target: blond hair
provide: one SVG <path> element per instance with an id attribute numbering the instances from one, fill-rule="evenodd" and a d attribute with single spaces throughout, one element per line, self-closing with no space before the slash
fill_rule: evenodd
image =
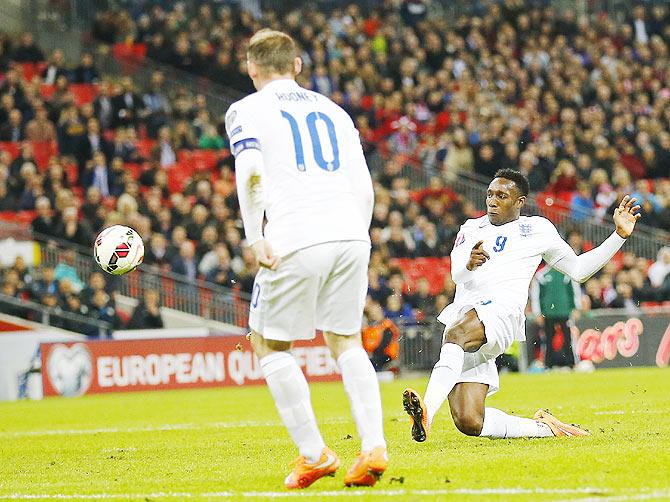
<path id="1" fill-rule="evenodd" d="M 259 67 L 259 71 L 267 76 L 274 74 L 294 74 L 294 60 L 297 55 L 297 49 L 294 40 L 287 34 L 279 31 L 268 29 L 263 29 L 254 34 L 250 40 L 247 55 L 248 60 L 253 62 Z"/>

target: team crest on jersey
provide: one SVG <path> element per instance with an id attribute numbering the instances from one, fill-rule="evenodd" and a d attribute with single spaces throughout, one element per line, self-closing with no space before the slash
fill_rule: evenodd
<path id="1" fill-rule="evenodd" d="M 235 120 L 237 115 L 237 111 L 233 109 L 233 111 L 229 113 L 225 120 L 226 130 L 231 131 Z"/>
<path id="2" fill-rule="evenodd" d="M 520 236 L 523 237 L 527 237 L 531 235 L 532 233 L 532 225 L 529 223 L 520 223 L 519 226 Z"/>

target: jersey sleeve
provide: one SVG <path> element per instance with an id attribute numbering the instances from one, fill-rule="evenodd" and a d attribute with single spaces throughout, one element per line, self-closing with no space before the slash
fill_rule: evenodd
<path id="1" fill-rule="evenodd" d="M 226 130 L 231 146 L 231 152 L 235 158 L 242 152 L 246 150 L 261 150 L 260 136 L 257 127 L 254 123 L 257 114 L 249 103 L 237 102 L 230 106 L 226 114 L 225 121 Z"/>
<path id="2" fill-rule="evenodd" d="M 542 218 L 543 223 L 542 227 L 542 231 L 539 238 L 546 244 L 546 248 L 542 254 L 543 258 L 548 265 L 553 267 L 554 264 L 563 258 L 570 255 L 574 255 L 574 252 L 567 242 L 565 242 L 554 225 L 549 220 Z"/>
<path id="3" fill-rule="evenodd" d="M 374 203 L 374 196 L 373 185 L 370 173 L 361 144 L 359 132 L 345 111 L 344 113 L 348 121 L 347 128 L 349 133 L 347 140 L 347 148 L 350 154 L 351 164 L 351 179 L 353 191 L 360 208 L 362 218 L 366 224 L 366 228 L 369 228 L 372 218 Z"/>

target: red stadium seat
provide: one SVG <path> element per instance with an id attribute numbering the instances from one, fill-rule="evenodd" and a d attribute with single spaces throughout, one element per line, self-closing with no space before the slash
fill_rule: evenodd
<path id="1" fill-rule="evenodd" d="M 44 142 L 32 142 L 34 158 L 40 168 L 45 168 L 48 164 L 51 157 L 58 155 L 59 151 L 57 142 L 53 141 L 46 141 Z"/>
<path id="2" fill-rule="evenodd" d="M 192 172 L 188 165 L 178 164 L 170 168 L 167 169 L 168 181 L 168 188 L 171 193 L 180 192 L 184 189 L 186 182 L 191 176 Z"/>
<path id="3" fill-rule="evenodd" d="M 223 156 L 222 151 L 214 150 L 178 150 L 178 160 L 180 165 L 189 166 L 190 171 L 203 170 L 210 170 L 214 169 L 219 159 Z"/>
<path id="4" fill-rule="evenodd" d="M 99 92 L 98 85 L 94 84 L 71 84 L 68 89 L 73 93 L 76 104 L 79 106 L 93 102 L 97 96 Z"/>
<path id="5" fill-rule="evenodd" d="M 431 294 L 435 295 L 440 293 L 443 289 L 445 277 L 450 269 L 450 259 L 447 257 L 423 257 L 414 259 L 408 258 L 396 258 L 391 260 L 391 265 L 399 267 L 403 272 L 410 288 L 414 289 L 419 278 L 425 278 L 429 281 L 431 288 Z"/>
<path id="6" fill-rule="evenodd" d="M 64 165 L 64 169 L 67 177 L 67 179 L 71 186 L 77 185 L 79 172 L 77 164 L 72 163 Z"/>
<path id="7" fill-rule="evenodd" d="M 27 62 L 19 64 L 24 80 L 30 82 L 36 75 L 40 76 L 45 67 L 45 63 L 41 62 L 34 63 L 30 62 Z"/>
<path id="8" fill-rule="evenodd" d="M 120 64 L 123 73 L 132 73 L 144 59 L 146 54 L 146 45 L 142 43 L 132 43 L 121 42 L 114 44 L 112 50 L 112 55 Z"/>
<path id="9" fill-rule="evenodd" d="M 40 86 L 40 93 L 42 97 L 45 101 L 49 101 L 53 95 L 55 90 L 55 86 L 52 84 L 48 84 L 42 83 Z"/>
<path id="10" fill-rule="evenodd" d="M 151 157 L 151 152 L 153 148 L 156 144 L 156 140 L 148 139 L 141 139 L 137 141 L 137 148 L 138 152 L 142 157 L 147 159 Z"/>
<path id="11" fill-rule="evenodd" d="M 142 166 L 141 164 L 133 163 L 125 163 L 124 165 L 126 169 L 126 170 L 130 171 L 133 177 L 136 181 L 139 177 L 142 170 Z"/>
<path id="12" fill-rule="evenodd" d="M 20 143 L 16 142 L 0 142 L 0 151 L 6 151 L 11 155 L 12 159 L 16 159 L 20 153 Z"/>
<path id="13" fill-rule="evenodd" d="M 10 222 L 14 223 L 25 224 L 30 224 L 37 215 L 36 211 L 4 211 L 0 213 L 0 221 Z"/>

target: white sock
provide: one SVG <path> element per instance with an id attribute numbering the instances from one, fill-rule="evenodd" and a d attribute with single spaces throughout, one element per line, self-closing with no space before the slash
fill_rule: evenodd
<path id="1" fill-rule="evenodd" d="M 448 396 L 451 391 L 456 384 L 462 372 L 464 360 L 464 351 L 459 345 L 451 343 L 447 343 L 442 346 L 440 354 L 440 358 L 434 367 L 429 380 L 424 398 L 424 403 L 427 409 L 427 419 L 429 426 L 435 415 Z"/>
<path id="2" fill-rule="evenodd" d="M 374 369 L 363 347 L 355 347 L 347 350 L 338 357 L 337 362 L 345 389 L 348 395 L 353 416 L 356 423 L 358 432 L 362 442 L 361 451 L 366 452 L 378 446 L 386 446 L 383 431 L 382 409 L 379 385 Z"/>
<path id="3" fill-rule="evenodd" d="M 313 463 L 319 460 L 325 444 L 318 428 L 311 403 L 309 387 L 303 374 L 293 356 L 287 352 L 276 352 L 260 359 L 262 371 L 274 400 L 280 416 L 292 439 L 298 447 L 300 454 L 305 457 L 308 463 Z"/>
<path id="4" fill-rule="evenodd" d="M 480 436 L 492 438 L 544 437 L 548 437 L 554 435 L 549 426 L 541 422 L 526 418 L 509 415 L 502 411 L 494 408 L 485 408 L 484 422 Z"/>

